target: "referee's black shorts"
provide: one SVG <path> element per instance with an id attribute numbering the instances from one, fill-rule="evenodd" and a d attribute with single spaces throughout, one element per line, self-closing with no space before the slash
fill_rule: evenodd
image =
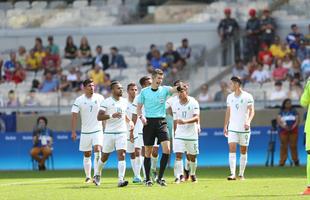
<path id="1" fill-rule="evenodd" d="M 169 141 L 169 137 L 167 125 L 165 118 L 147 118 L 147 126 L 146 124 L 143 128 L 143 137 L 144 145 L 147 146 L 153 146 L 155 142 L 155 138 L 157 138 L 158 144 L 159 144 L 164 141 Z"/>

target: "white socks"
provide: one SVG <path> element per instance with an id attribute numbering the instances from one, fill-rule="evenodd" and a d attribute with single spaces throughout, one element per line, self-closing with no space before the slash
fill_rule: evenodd
<path id="1" fill-rule="evenodd" d="M 144 159 L 145 157 L 144 156 L 140 156 L 141 162 L 141 166 L 143 174 L 144 180 L 146 177 L 146 175 L 144 165 Z"/>
<path id="2" fill-rule="evenodd" d="M 240 157 L 240 165 L 239 172 L 239 176 L 243 176 L 244 175 L 245 167 L 246 169 L 247 159 L 247 153 L 245 154 L 241 154 Z"/>
<path id="3" fill-rule="evenodd" d="M 187 160 L 187 158 L 185 158 L 185 164 L 184 168 L 187 172 L 188 171 L 190 170 L 190 166 L 189 165 L 190 161 Z"/>
<path id="4" fill-rule="evenodd" d="M 142 176 L 140 174 L 142 165 L 141 164 L 141 156 L 138 157 L 135 158 L 135 163 L 136 167 L 135 165 L 136 172 L 136 176 L 139 178 Z"/>
<path id="5" fill-rule="evenodd" d="M 182 160 L 176 160 L 175 163 L 174 170 L 174 174 L 176 178 L 179 178 L 181 174 L 182 176 L 183 172 L 183 164 Z"/>
<path id="6" fill-rule="evenodd" d="M 130 159 L 131 162 L 131 166 L 135 177 L 137 176 L 137 168 L 136 159 Z"/>
<path id="7" fill-rule="evenodd" d="M 101 158 L 101 152 L 94 152 L 94 175 L 96 175 L 98 170 L 98 163 Z M 99 173 L 100 175 L 100 172 Z"/>
<path id="8" fill-rule="evenodd" d="M 118 177 L 120 182 L 121 182 L 123 181 L 125 176 L 126 164 L 125 160 L 121 161 L 118 161 Z"/>
<path id="9" fill-rule="evenodd" d="M 158 158 L 158 156 L 156 157 L 151 156 L 151 169 L 152 171 L 156 171 L 157 164 Z"/>
<path id="10" fill-rule="evenodd" d="M 230 171 L 233 176 L 235 176 L 236 166 L 236 153 L 229 153 L 229 159 Z"/>
<path id="11" fill-rule="evenodd" d="M 104 163 L 100 160 L 102 159 L 99 159 L 98 164 L 97 171 L 95 172 L 98 172 L 94 175 L 101 175 L 101 172 L 104 167 L 106 163 L 105 161 Z"/>
<path id="12" fill-rule="evenodd" d="M 92 165 L 91 161 L 91 157 L 85 157 L 84 155 L 83 163 L 84 167 L 84 171 L 87 178 L 91 178 L 91 169 Z"/>
<path id="13" fill-rule="evenodd" d="M 190 175 L 196 175 L 197 162 L 197 158 L 195 162 L 189 162 L 190 168 Z"/>

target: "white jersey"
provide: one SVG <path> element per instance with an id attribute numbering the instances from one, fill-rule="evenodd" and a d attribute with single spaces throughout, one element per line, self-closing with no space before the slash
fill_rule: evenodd
<path id="1" fill-rule="evenodd" d="M 171 106 L 173 113 L 173 118 L 174 120 L 181 119 L 185 120 L 188 119 L 193 118 L 194 115 L 199 115 L 200 113 L 199 105 L 197 101 L 193 97 L 189 97 L 189 101 L 185 104 L 181 104 L 179 100 L 173 102 Z M 194 123 L 193 123 L 181 125 L 178 124 L 175 131 L 175 139 L 193 140 L 197 140 L 198 138 L 198 131 L 197 122 L 196 122 Z"/>
<path id="2" fill-rule="evenodd" d="M 227 105 L 230 109 L 230 116 L 229 120 L 228 131 L 237 132 L 250 132 L 245 130 L 244 126 L 249 113 L 248 112 L 248 106 L 253 105 L 254 105 L 254 100 L 252 95 L 247 92 L 243 91 L 242 91 L 240 96 L 235 96 L 235 92 L 228 95 L 227 100 Z"/>
<path id="3" fill-rule="evenodd" d="M 134 133 L 136 138 L 136 135 L 140 133 L 140 134 L 143 133 L 143 124 L 141 120 L 139 119 L 141 118 L 138 118 L 134 128 Z M 139 95 L 137 95 L 134 100 L 132 104 L 133 108 L 134 108 L 133 110 L 133 114 L 137 114 L 137 107 L 138 103 Z M 142 106 L 142 113 L 144 117 L 145 115 L 144 106 L 143 108 Z"/>
<path id="4" fill-rule="evenodd" d="M 133 114 L 136 114 L 136 108 L 133 104 L 133 102 L 130 102 L 128 99 L 127 101 L 128 103 L 126 113 L 130 120 L 131 119 L 132 121 Z M 127 128 L 129 131 L 130 127 L 129 124 L 127 122 Z M 130 132 L 128 132 L 128 139 L 130 139 Z"/>
<path id="5" fill-rule="evenodd" d="M 105 111 L 106 116 L 107 115 L 111 115 L 117 112 L 118 112 L 122 113 L 122 117 L 120 119 L 116 118 L 111 118 L 107 120 L 106 119 L 105 133 L 116 133 L 127 132 L 128 130 L 126 121 L 125 117 L 127 114 L 128 102 L 126 98 L 120 97 L 120 99 L 118 101 L 113 98 L 114 97 L 109 97 L 103 101 L 100 107 L 101 110 Z"/>
<path id="6" fill-rule="evenodd" d="M 175 96 L 171 96 L 171 97 L 167 99 L 166 104 L 166 109 L 170 108 L 173 103 L 177 101 L 179 101 L 179 96 L 177 95 L 173 95 Z"/>
<path id="7" fill-rule="evenodd" d="M 100 104 L 104 101 L 104 97 L 100 94 L 94 93 L 91 98 L 87 98 L 84 94 L 78 97 L 75 101 L 72 107 L 71 112 L 74 113 L 80 113 L 81 119 L 81 132 L 84 133 L 89 133 L 101 131 L 103 130 L 102 122 L 97 120 L 97 115 L 99 111 L 100 107 Z"/>

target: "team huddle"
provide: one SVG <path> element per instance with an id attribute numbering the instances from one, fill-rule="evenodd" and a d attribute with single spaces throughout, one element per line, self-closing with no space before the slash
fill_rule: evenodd
<path id="1" fill-rule="evenodd" d="M 98 186 L 101 184 L 101 174 L 108 160 L 110 153 L 116 150 L 118 161 L 118 187 L 128 186 L 128 182 L 125 178 L 126 164 L 126 153 L 130 154 L 131 165 L 134 175 L 132 183 L 143 183 L 150 188 L 154 182 L 162 186 L 168 186 L 163 176 L 170 157 L 170 141 L 172 141 L 173 151 L 176 155 L 174 169 L 175 183 L 180 183 L 189 180 L 197 182 L 196 172 L 199 149 L 198 137 L 200 132 L 200 113 L 198 101 L 188 95 L 189 86 L 181 81 L 176 81 L 173 87 L 161 85 L 165 74 L 160 70 L 154 70 L 151 77 L 147 76 L 141 78 L 139 83 L 143 90 L 138 94 L 138 87 L 134 82 L 127 85 L 127 98 L 123 98 L 123 88 L 120 82 L 114 80 L 111 84 L 111 96 L 105 99 L 102 95 L 94 93 L 94 84 L 91 79 L 87 79 L 83 82 L 84 94 L 77 98 L 72 107 L 72 140 L 77 138 L 76 129 L 79 112 L 81 117 L 81 129 L 79 150 L 84 153 L 84 169 L 86 177 L 85 183 L 93 183 Z M 236 156 L 236 143 L 241 145 L 240 169 L 239 176 L 243 181 L 246 162 L 246 152 L 250 137 L 250 124 L 254 114 L 254 104 L 252 96 L 240 89 L 241 81 L 236 77 L 232 77 L 232 83 L 236 85 L 236 89 L 228 98 L 227 102 L 228 106 L 225 118 L 224 133 L 228 138 L 230 149 L 229 158 L 231 173 L 227 180 L 235 180 Z M 162 150 L 159 171 L 156 170 L 159 145 Z M 170 128 L 170 137 L 166 118 L 173 116 L 173 124 Z M 94 177 L 91 176 L 92 165 L 91 156 L 94 150 Z M 183 154 L 187 156 L 183 165 Z M 142 180 L 141 170 L 143 174 Z"/>

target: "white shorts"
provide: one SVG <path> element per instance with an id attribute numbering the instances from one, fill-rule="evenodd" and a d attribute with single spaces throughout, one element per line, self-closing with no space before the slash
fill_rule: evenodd
<path id="1" fill-rule="evenodd" d="M 142 149 L 143 145 L 144 147 L 143 138 L 143 134 L 141 133 L 137 135 L 137 137 L 134 142 L 134 147 L 137 148 Z"/>
<path id="2" fill-rule="evenodd" d="M 92 147 L 96 145 L 104 146 L 103 145 L 103 135 L 102 131 L 97 131 L 99 132 L 87 134 L 81 134 L 80 137 L 79 150 L 83 152 L 90 151 L 92 151 Z"/>
<path id="3" fill-rule="evenodd" d="M 241 146 L 247 146 L 249 145 L 251 133 L 250 132 L 248 133 L 238 133 L 230 131 L 228 131 L 228 143 L 237 143 Z"/>
<path id="4" fill-rule="evenodd" d="M 199 154 L 199 145 L 198 140 L 188 141 L 189 140 L 175 139 L 173 141 L 173 149 L 174 153 L 186 153 L 191 155 L 195 155 Z"/>
<path id="5" fill-rule="evenodd" d="M 102 152 L 105 153 L 110 153 L 116 150 L 127 150 L 127 133 L 104 133 L 103 136 L 103 143 Z"/>
<path id="6" fill-rule="evenodd" d="M 134 153 L 135 151 L 135 143 L 130 142 L 129 138 L 128 140 L 127 138 L 127 148 L 126 152 L 129 153 Z M 137 138 L 134 140 L 135 141 Z"/>

